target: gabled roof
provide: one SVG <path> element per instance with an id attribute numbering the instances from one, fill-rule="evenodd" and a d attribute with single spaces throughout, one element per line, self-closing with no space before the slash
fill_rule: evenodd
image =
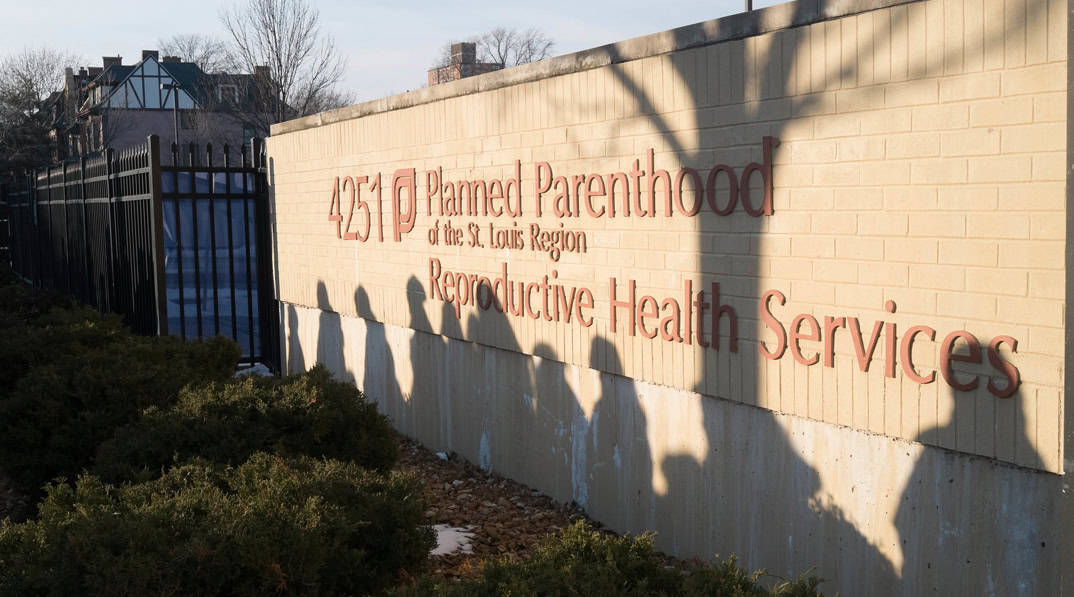
<path id="1" fill-rule="evenodd" d="M 95 83 L 99 85 L 117 85 L 129 77 L 138 65 L 112 65 L 105 69 L 95 78 L 91 82 L 91 84 Z"/>
<path id="2" fill-rule="evenodd" d="M 255 75 L 245 74 L 206 74 L 196 63 L 184 62 L 161 61 L 152 55 L 146 55 L 139 63 L 132 65 L 119 65 L 113 64 L 106 68 L 88 84 L 102 88 L 100 101 L 91 106 L 89 97 L 80 109 L 85 110 L 107 105 L 111 98 L 117 94 L 136 73 L 143 72 L 147 63 L 151 61 L 157 66 L 161 75 L 169 76 L 181 85 L 183 95 L 197 107 L 209 107 L 212 103 L 204 104 L 206 98 L 215 98 L 218 85 L 238 85 L 240 102 L 253 105 L 255 98 L 252 88 Z M 186 109 L 190 107 L 181 104 L 180 109 Z"/>
<path id="3" fill-rule="evenodd" d="M 175 79 L 185 88 L 198 91 L 201 83 L 206 75 L 197 64 L 184 62 L 159 62 L 159 67 Z"/>
<path id="4" fill-rule="evenodd" d="M 139 63 L 132 65 L 111 65 L 103 70 L 90 84 L 109 88 L 107 93 L 103 93 L 101 99 L 96 105 L 98 106 L 107 103 L 112 95 L 116 93 L 133 74 L 144 69 L 145 64 L 151 61 L 155 63 L 160 71 L 178 82 L 185 89 L 190 91 L 186 94 L 196 103 L 200 88 L 199 81 L 203 79 L 205 75 L 195 63 L 172 62 L 162 63 L 155 56 L 149 55 L 144 57 Z"/>

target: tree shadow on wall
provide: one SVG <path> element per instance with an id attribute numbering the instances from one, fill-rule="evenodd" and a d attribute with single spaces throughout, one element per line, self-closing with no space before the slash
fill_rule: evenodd
<path id="1" fill-rule="evenodd" d="M 590 415 L 585 435 L 573 439 L 583 444 L 589 457 L 585 482 L 589 485 L 587 511 L 597 519 L 620 531 L 628 531 L 636 535 L 651 530 L 664 535 L 668 529 L 662 527 L 672 519 L 661 515 L 653 496 L 653 459 L 650 449 L 645 409 L 634 381 L 617 373 L 624 370 L 617 348 L 607 339 L 597 337 L 592 340 L 590 350 L 590 367 L 594 370 L 605 368 L 610 371 L 599 375 L 599 397 Z"/>
<path id="2" fill-rule="evenodd" d="M 368 293 L 363 286 L 359 285 L 354 294 L 355 307 L 358 317 L 364 319 L 365 337 L 363 356 L 364 362 L 362 383 L 360 388 L 369 400 L 377 404 L 380 412 L 394 417 L 391 411 L 396 410 L 401 394 L 395 372 L 395 363 L 391 348 L 388 343 L 384 324 L 376 320 L 372 311 Z"/>
<path id="3" fill-rule="evenodd" d="M 316 362 L 325 365 L 338 379 L 349 380 L 350 375 L 345 366 L 344 339 L 340 314 L 334 311 L 329 299 L 326 286 L 323 281 L 318 281 L 316 289 L 316 295 L 318 314 L 318 321 L 316 349 Z"/>
<path id="4" fill-rule="evenodd" d="M 461 379 L 456 391 L 463 395 L 471 394 L 475 411 L 458 414 L 481 422 L 482 435 L 468 439 L 477 441 L 478 465 L 485 470 L 508 470 L 508 462 L 526 457 L 517 431 L 530 423 L 530 413 L 521 407 L 526 395 L 535 396 L 535 389 L 532 374 L 519 375 L 521 346 L 504 311 L 504 307 L 489 287 L 478 286 L 478 293 L 487 292 L 490 299 L 487 309 L 476 309 L 467 316 L 465 358 L 470 361 L 463 371 L 482 372 L 472 380 Z M 499 347 L 502 351 L 479 350 L 479 345 Z"/>
<path id="5" fill-rule="evenodd" d="M 791 417 L 779 415 L 779 391 L 760 388 L 767 373 L 758 354 L 759 299 L 767 289 L 761 281 L 769 273 L 766 237 L 778 229 L 779 211 L 798 198 L 778 190 L 779 167 L 774 168 L 773 216 L 754 217 L 745 212 L 746 188 L 754 208 L 765 194 L 761 176 L 750 177 L 731 216 L 718 216 L 708 208 L 697 215 L 695 244 L 681 247 L 699 254 L 693 278 L 712 308 L 697 329 L 714 330 L 713 316 L 721 322 L 699 362 L 694 390 L 701 395 L 699 431 L 706 440 L 702 457 L 695 450 L 677 451 L 670 445 L 654 468 L 653 491 L 658 544 L 679 554 L 736 554 L 748 568 L 764 567 L 779 577 L 792 578 L 810 569 L 829 581 L 822 587 L 842 593 L 885 594 L 898 592 L 900 578 L 889 560 L 831 500 L 809 458 L 816 438 L 808 425 L 795 424 Z M 686 104 L 695 110 L 696 130 L 684 133 L 678 123 L 665 122 L 655 106 L 667 103 L 667 98 L 650 98 L 626 76 L 621 81 L 668 142 L 669 159 L 702 172 L 716 164 L 764 163 L 761 138 L 812 134 L 812 116 L 829 112 L 827 91 L 851 74 L 846 67 L 813 72 L 814 65 L 796 60 L 828 26 L 820 23 L 772 34 L 766 47 L 760 38 L 748 38 L 679 54 L 670 64 L 687 91 Z M 817 20 L 824 3 L 803 2 L 771 8 L 768 13 L 783 13 L 793 27 Z M 742 14 L 718 22 L 743 37 L 758 34 L 765 20 Z M 672 31 L 677 46 L 696 45 L 706 32 L 694 25 Z M 728 305 L 737 314 L 738 330 L 715 310 Z M 803 433 L 797 447 L 790 432 Z M 734 200 L 729 191 L 717 204 Z M 821 418 L 809 408 L 809 418 Z M 806 375 L 804 366 L 793 373 Z"/>
<path id="6" fill-rule="evenodd" d="M 899 573 L 885 554 L 832 502 L 819 474 L 808 461 L 813 442 L 824 440 L 789 416 L 778 416 L 772 411 L 795 412 L 795 416 L 821 420 L 821 404 L 792 409 L 780 404 L 777 389 L 774 403 L 761 403 L 759 389 L 768 374 L 757 354 L 757 342 L 746 337 L 735 360 L 709 349 L 699 369 L 695 391 L 701 394 L 701 425 L 708 444 L 706 457 L 683 453 L 663 457 L 653 474 L 658 545 L 691 554 L 737 553 L 748 566 L 763 565 L 785 577 L 814 566 L 831 582 L 823 586 L 842 593 L 897 594 L 909 589 L 902 581 L 923 572 L 911 558 Z M 613 77 L 662 140 L 657 150 L 671 172 L 674 160 L 699 171 L 718 163 L 740 164 L 746 152 L 758 163 L 761 137 L 814 138 L 814 116 L 835 113 L 835 89 L 873 86 L 873 72 L 860 72 L 858 56 L 829 66 L 831 42 L 824 36 L 848 30 L 837 22 L 822 22 L 830 3 L 804 1 L 766 9 L 761 18 L 741 14 L 717 22 L 737 40 L 675 54 L 667 58 L 683 88 L 665 80 L 660 96 L 651 95 L 635 81 L 652 81 L 614 45 L 599 49 L 611 58 Z M 698 217 L 695 247 L 699 254 L 694 274 L 703 290 L 719 282 L 722 302 L 736 309 L 741 329 L 750 330 L 759 320 L 758 298 L 767 289 L 755 281 L 770 273 L 761 257 L 769 238 L 780 240 L 779 211 L 789 205 L 801 212 L 815 198 L 835 209 L 856 209 L 853 196 L 806 188 L 800 196 L 778 190 L 780 173 L 777 166 L 774 217 L 753 219 L 738 211 L 728 217 L 717 217 L 704 207 Z M 856 40 L 857 50 L 871 56 L 874 50 L 892 47 L 894 32 L 908 30 L 910 10 L 936 9 L 933 2 L 880 10 L 850 20 L 870 19 L 878 26 Z M 669 31 L 677 47 L 697 47 L 714 31 L 702 23 Z M 770 45 L 745 37 L 759 34 L 770 16 L 791 22 L 792 28 L 773 35 Z M 937 464 L 920 462 L 911 481 L 941 492 L 939 480 L 930 476 Z M 1027 22 L 1047 12 L 1047 3 L 1031 0 L 1024 9 Z M 895 523 L 903 537 L 912 535 L 912 516 L 901 512 Z M 827 244 L 817 258 L 835 258 L 835 239 L 818 229 Z M 871 478 L 876 473 L 850 461 L 839 465 L 858 469 L 849 477 Z M 863 159 L 849 146 L 838 158 L 842 165 Z M 940 64 L 947 64 L 961 48 L 941 49 Z M 859 170 L 858 187 L 880 184 Z M 776 537 L 786 545 L 776 554 L 760 543 L 774 544 Z M 691 540 L 697 526 L 705 527 L 707 537 Z M 907 65 L 903 79 L 915 78 L 914 65 Z M 696 118 L 684 123 L 679 104 Z M 749 192 L 755 203 L 762 190 L 755 185 Z M 792 375 L 807 375 L 805 368 L 795 366 Z M 809 226 L 822 213 L 809 214 Z M 666 492 L 654 485 L 662 477 Z M 984 44 L 998 43 L 985 34 Z"/>
<path id="7" fill-rule="evenodd" d="M 559 362 L 552 346 L 537 341 L 534 360 L 517 354 L 520 345 L 503 313 L 492 307 L 468 317 L 465 336 L 450 305 L 442 305 L 441 336 L 434 336 L 426 314 L 426 295 L 415 277 L 407 285 L 412 327 L 423 330 L 410 339 L 414 378 L 436 377 L 437 388 L 416 388 L 412 395 L 435 395 L 441 427 L 413 430 L 426 445 L 451 445 L 464 455 L 475 455 L 482 468 L 504 471 L 522 481 L 547 488 L 547 470 L 554 471 L 551 491 L 556 499 L 579 501 L 597 518 L 631 530 L 658 529 L 658 546 L 688 555 L 737 554 L 746 567 L 765 566 L 779 576 L 791 577 L 813 567 L 831 582 L 821 588 L 846 594 L 899 594 L 910 590 L 904 580 L 921 573 L 922 564 L 907 554 L 901 577 L 889 558 L 830 497 L 834 488 L 825 488 L 820 473 L 810 462 L 823 440 L 816 404 L 794 405 L 791 395 L 780 400 L 779 387 L 795 387 L 795 376 L 809 378 L 821 369 L 792 366 L 775 373 L 783 383 L 769 389 L 763 401 L 760 386 L 770 377 L 751 331 L 759 320 L 758 298 L 766 289 L 756 281 L 768 272 L 767 241 L 781 240 L 779 210 L 816 196 L 833 208 L 857 209 L 853 198 L 838 206 L 833 192 L 797 196 L 776 191 L 774 218 L 753 218 L 740 212 L 721 218 L 704 209 L 696 219 L 697 233 L 677 239 L 674 250 L 650 245 L 650 253 L 698 252 L 695 270 L 684 273 L 712 300 L 711 283 L 720 283 L 721 303 L 734 307 L 744 336 L 732 361 L 725 329 L 719 350 L 707 349 L 692 384 L 700 398 L 695 424 L 704 440 L 703 455 L 676 445 L 681 430 L 668 426 L 668 418 L 653 409 L 678 407 L 683 393 L 613 373 L 598 375 L 599 397 L 591 410 L 576 368 Z M 813 116 L 833 113 L 834 78 L 854 80 L 857 63 L 812 73 L 813 44 L 832 24 L 823 22 L 779 33 L 770 47 L 739 40 L 667 57 L 683 86 L 655 85 L 665 96 L 652 98 L 638 84 L 641 66 L 612 46 L 595 50 L 609 55 L 613 75 L 634 105 L 626 115 L 646 119 L 660 136 L 658 164 L 674 173 L 672 160 L 698 170 L 723 162 L 741 168 L 744 157 L 761 162 L 761 137 L 813 136 Z M 855 510 L 856 517 L 888 518 L 891 514 L 901 537 L 918 536 L 920 505 L 939 498 L 943 486 L 928 453 L 913 471 L 905 505 L 898 514 Z M 592 367 L 623 372 L 619 353 L 609 341 L 598 338 L 590 345 Z M 367 334 L 366 375 L 395 381 L 393 362 L 370 367 L 370 353 L 388 350 L 382 327 L 379 334 Z M 808 1 L 777 7 L 796 26 L 813 20 L 829 3 Z M 823 471 L 850 470 L 841 477 L 871 479 L 878 471 L 849 461 L 825 464 Z M 712 33 L 701 25 L 670 31 L 678 45 L 689 47 Z M 719 22 L 745 38 L 764 20 L 743 17 Z M 520 437 L 526 430 L 550 439 L 547 452 L 528 453 Z M 884 11 L 887 31 L 907 26 L 907 7 Z M 884 31 L 858 42 L 865 52 L 892 42 Z M 825 245 L 820 259 L 835 257 L 835 238 L 817 231 Z M 371 395 L 397 396 L 400 390 L 368 390 Z M 722 86 L 708 83 L 718 73 L 728 73 Z M 466 438 L 455 435 L 455 428 L 479 430 Z M 876 186 L 859 175 L 858 187 Z M 653 271 L 678 270 L 667 262 Z M 756 202 L 762 190 L 755 186 L 750 193 Z M 477 350 L 476 343 L 501 349 Z M 677 120 L 692 113 L 692 124 Z M 661 339 L 650 344 L 663 350 Z"/>
<path id="8" fill-rule="evenodd" d="M 292 374 L 306 371 L 307 367 L 303 351 L 299 327 L 299 318 L 296 306 L 287 302 L 286 309 L 287 323 L 286 327 L 287 333 L 287 372 Z"/>
<path id="9" fill-rule="evenodd" d="M 1021 596 L 1059 594 L 1055 581 L 1061 575 L 1047 563 L 1058 561 L 1054 554 L 1059 547 L 1051 521 L 1061 520 L 1060 513 L 1041 497 L 1060 493 L 1061 476 L 1040 474 L 977 456 L 929 449 L 921 451 L 903 493 L 894 521 L 900 537 L 903 557 L 902 575 L 908 594 L 990 594 L 998 587 L 1019 587 Z M 929 446 L 952 445 L 961 427 L 971 424 L 982 400 L 1012 401 L 1004 410 L 1024 422 L 1002 450 L 1017 458 L 1019 466 L 1043 470 L 1043 460 L 1025 430 L 1030 421 L 1025 410 L 1035 407 L 1036 401 L 1028 398 L 1034 393 L 1020 390 L 1008 399 L 983 397 L 973 392 L 954 392 L 954 410 L 947 424 L 922 431 L 915 440 Z M 938 540 L 944 564 L 926 558 L 926 550 L 913 541 Z M 1017 578 L 1003 578 L 1004 571 L 1016 571 Z M 990 383 L 983 376 L 980 383 Z"/>
<path id="10" fill-rule="evenodd" d="M 438 437 L 445 418 L 450 420 L 450 410 L 445 410 L 444 397 L 437 386 L 436 377 L 443 366 L 443 339 L 436 335 L 425 309 L 425 292 L 415 275 L 407 280 L 406 292 L 410 318 L 409 325 L 409 356 L 412 367 L 412 384 L 405 403 L 406 413 L 399 413 L 403 418 L 399 421 L 410 437 L 429 438 Z"/>

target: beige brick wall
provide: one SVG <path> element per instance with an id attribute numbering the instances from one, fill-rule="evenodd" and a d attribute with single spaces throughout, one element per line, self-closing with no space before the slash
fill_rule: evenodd
<path id="1" fill-rule="evenodd" d="M 928 0 L 716 44 L 607 65 L 275 135 L 268 142 L 275 199 L 281 299 L 522 352 L 798 416 L 1054 472 L 1061 471 L 1064 303 L 1066 50 L 1064 1 Z M 705 206 L 697 217 L 665 216 L 659 200 L 657 217 L 567 218 L 534 215 L 534 163 L 547 161 L 557 176 L 627 172 L 653 148 L 656 167 L 674 175 L 684 166 L 703 172 L 720 162 L 740 173 L 749 162 L 760 162 L 762 137 L 775 136 L 773 216 L 715 216 Z M 940 376 L 929 385 L 911 382 L 896 363 L 896 377 L 885 377 L 883 336 L 871 367 L 862 373 L 847 329 L 835 331 L 833 367 L 799 365 L 788 352 L 776 361 L 760 357 L 757 343 L 775 339 L 760 319 L 759 297 L 774 288 L 788 299 L 772 311 L 785 328 L 798 313 L 859 319 L 866 342 L 875 322 L 895 323 L 898 337 L 913 325 L 928 325 L 938 336 L 914 342 L 913 363 L 922 373 L 937 370 L 942 337 L 959 329 L 987 342 L 1004 334 L 1017 340 L 1017 353 L 1001 350 L 1022 376 L 1016 395 L 1002 400 L 986 390 L 990 378 L 1002 387 L 1005 381 L 984 356 L 981 365 L 956 365 L 960 380 L 980 376 L 976 391 L 956 392 Z M 559 228 L 585 233 L 589 250 L 553 261 L 543 252 L 429 245 L 429 227 L 446 219 L 425 209 L 425 171 L 441 168 L 444 181 L 510 178 L 520 160 L 524 213 L 520 218 L 452 216 L 452 225 Z M 697 291 L 719 281 L 722 302 L 736 308 L 740 338 L 738 352 L 720 351 L 610 331 L 608 277 L 619 279 L 619 297 L 635 279 L 638 293 L 681 300 L 685 280 Z M 464 305 L 459 320 L 447 304 L 431 298 L 429 258 L 438 258 L 445 270 L 496 276 L 507 262 L 512 280 L 533 281 L 556 270 L 559 283 L 593 290 L 593 327 L 512 317 Z M 340 240 L 328 215 L 334 178 L 379 174 L 384 188 L 380 210 L 366 185 L 360 198 L 371 202 L 373 230 L 367 242 Z M 393 243 L 390 210 L 392 172 L 415 167 L 419 211 L 412 232 Z M 619 359 L 589 353 L 598 337 L 612 341 Z M 358 287 L 369 296 L 369 312 L 357 312 Z M 802 341 L 803 354 L 822 352 L 823 343 Z M 894 314 L 883 310 L 888 299 L 898 306 Z M 375 231 L 382 212 L 384 242 Z"/>

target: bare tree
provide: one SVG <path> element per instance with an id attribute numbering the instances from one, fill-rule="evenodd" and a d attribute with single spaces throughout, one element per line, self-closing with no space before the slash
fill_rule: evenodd
<path id="1" fill-rule="evenodd" d="M 79 58 L 68 53 L 47 47 L 25 49 L 18 53 L 0 59 L 0 171 L 15 172 L 49 161 L 50 154 L 48 132 L 55 119 L 69 115 L 52 113 L 49 109 L 49 99 L 64 86 L 64 68 L 68 65 L 77 63 Z M 60 103 L 60 109 L 66 108 Z"/>
<path id="2" fill-rule="evenodd" d="M 554 42 L 542 32 L 533 28 L 522 30 L 498 27 L 480 36 L 477 40 L 477 48 L 479 57 L 482 61 L 502 64 L 505 68 L 537 61 L 549 57 L 554 46 Z"/>
<path id="3" fill-rule="evenodd" d="M 535 29 L 520 30 L 498 27 L 484 34 L 457 41 L 467 42 L 476 44 L 477 57 L 480 62 L 501 64 L 506 68 L 540 60 L 550 57 L 555 43 L 547 35 Z M 451 65 L 452 59 L 452 41 L 441 46 L 430 68 L 438 68 Z"/>
<path id="4" fill-rule="evenodd" d="M 271 124 L 314 113 L 334 104 L 337 99 L 344 98 L 335 88 L 343 77 L 346 62 L 337 52 L 332 38 L 321 31 L 318 11 L 306 0 L 247 0 L 244 4 L 221 12 L 221 19 L 231 38 L 231 49 L 234 63 L 248 72 L 254 73 L 253 92 L 258 109 L 244 117 L 259 130 L 266 132 Z M 267 67 L 267 72 L 258 67 Z"/>
<path id="5" fill-rule="evenodd" d="M 158 40 L 158 45 L 162 55 L 177 56 L 187 62 L 192 62 L 198 65 L 203 72 L 213 74 L 225 72 L 233 70 L 233 66 L 230 62 L 228 48 L 224 42 L 216 38 L 200 34 L 179 34 L 163 40 Z"/>
<path id="6" fill-rule="evenodd" d="M 63 88 L 65 67 L 78 63 L 80 58 L 70 53 L 46 47 L 27 48 L 16 54 L 0 59 L 0 89 L 18 88 L 40 103 L 46 100 L 50 94 Z"/>

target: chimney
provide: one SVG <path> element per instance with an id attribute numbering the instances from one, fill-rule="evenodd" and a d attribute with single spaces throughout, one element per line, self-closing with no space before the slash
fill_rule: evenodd
<path id="1" fill-rule="evenodd" d="M 473 65 L 476 61 L 476 44 L 472 42 L 462 42 L 460 43 L 455 43 L 451 45 L 452 65 Z"/>
<path id="2" fill-rule="evenodd" d="M 105 55 L 102 59 L 103 68 L 106 69 L 112 66 L 122 66 L 122 57 L 120 56 L 110 57 Z"/>
<path id="3" fill-rule="evenodd" d="M 268 79 L 270 76 L 270 69 L 268 66 L 260 65 L 255 65 L 253 74 L 255 78 L 260 79 Z"/>
<path id="4" fill-rule="evenodd" d="M 165 63 L 177 63 L 181 62 L 181 58 L 177 56 L 171 56 L 165 55 L 161 61 Z"/>
<path id="5" fill-rule="evenodd" d="M 159 61 L 159 52 L 156 50 L 142 50 L 142 61 L 149 57 L 151 57 Z"/>

